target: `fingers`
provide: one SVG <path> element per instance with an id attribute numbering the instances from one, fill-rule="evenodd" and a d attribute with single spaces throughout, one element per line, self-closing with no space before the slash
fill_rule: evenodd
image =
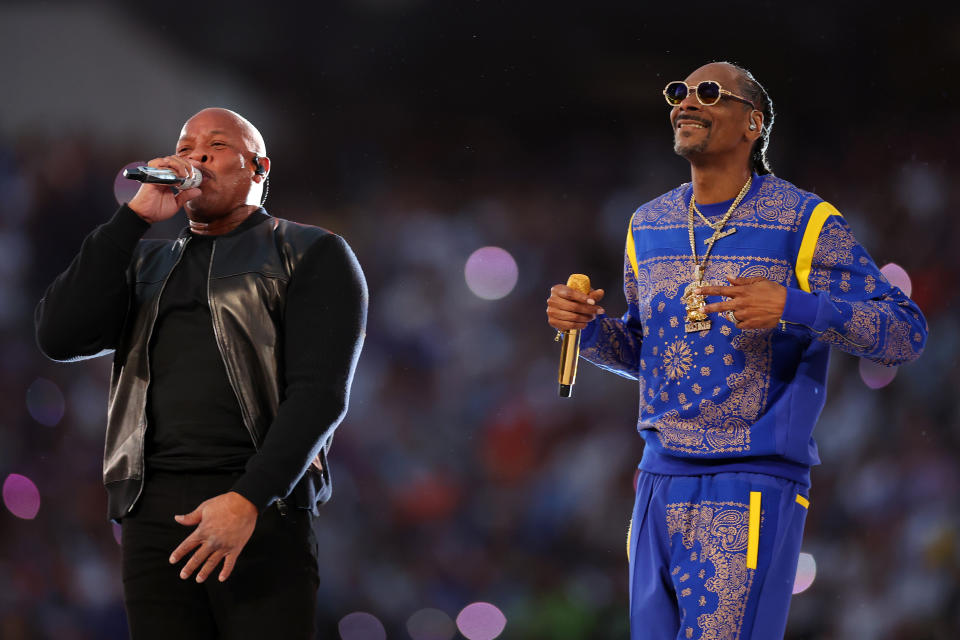
<path id="1" fill-rule="evenodd" d="M 202 518 L 202 509 L 203 503 L 191 512 L 185 515 L 175 515 L 174 518 L 180 524 L 187 526 L 192 526 L 200 523 Z"/>
<path id="2" fill-rule="evenodd" d="M 191 535 L 186 538 L 172 553 L 169 559 L 170 564 L 175 564 L 183 557 L 192 550 L 202 544 L 202 541 L 196 530 Z"/>
<path id="3" fill-rule="evenodd" d="M 191 175 L 193 170 L 193 165 L 183 158 L 176 156 L 167 156 L 165 157 L 155 158 L 148 162 L 148 166 L 158 168 L 164 168 L 172 170 L 181 178 L 185 178 Z"/>
<path id="4" fill-rule="evenodd" d="M 213 554 L 217 551 L 214 546 L 208 542 L 203 544 L 200 548 L 195 551 L 181 571 L 180 576 L 181 579 L 187 579 Z M 200 577 L 198 574 L 198 582 Z"/>
<path id="5" fill-rule="evenodd" d="M 575 329 L 582 330 L 590 321 L 594 320 L 597 314 L 605 313 L 604 309 L 595 303 L 604 296 L 603 290 L 594 290 L 587 294 L 579 292 L 561 284 L 558 284 L 551 288 L 551 294 L 547 301 L 547 309 L 548 323 L 556 329 L 561 330 Z"/>
<path id="6" fill-rule="evenodd" d="M 226 555 L 226 551 L 219 549 L 211 553 L 197 575 L 196 580 L 199 583 L 204 582 L 209 575 L 213 573 L 213 572 Z"/>
<path id="7" fill-rule="evenodd" d="M 588 300 L 593 300 L 594 303 L 599 303 L 603 298 L 606 292 L 602 289 L 596 289 L 591 291 L 588 295 Z"/>
<path id="8" fill-rule="evenodd" d="M 747 277 L 740 278 L 728 277 L 727 279 L 731 284 L 736 285 L 745 285 L 754 283 L 759 282 L 765 280 L 765 278 L 757 276 Z"/>
<path id="9" fill-rule="evenodd" d="M 221 571 L 218 579 L 221 582 L 225 581 L 231 574 L 236 563 L 237 556 L 235 554 L 231 554 L 226 557 L 223 568 Z"/>

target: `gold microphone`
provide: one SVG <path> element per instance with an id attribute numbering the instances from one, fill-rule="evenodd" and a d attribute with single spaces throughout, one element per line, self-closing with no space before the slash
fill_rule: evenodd
<path id="1" fill-rule="evenodd" d="M 562 344 L 558 377 L 559 381 L 559 397 L 571 397 L 576 376 L 579 353 L 580 330 L 570 329 L 563 332 Z M 589 294 L 591 290 L 589 277 L 582 274 L 572 274 L 568 279 L 567 286 L 584 294 Z"/>

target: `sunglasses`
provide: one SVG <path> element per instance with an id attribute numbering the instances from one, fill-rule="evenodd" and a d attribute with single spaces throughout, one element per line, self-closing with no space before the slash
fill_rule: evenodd
<path id="1" fill-rule="evenodd" d="M 714 81 L 703 81 L 694 86 L 688 85 L 682 81 L 675 81 L 667 84 L 662 93 L 670 106 L 678 106 L 688 95 L 690 91 L 696 94 L 697 99 L 703 106 L 711 106 L 716 104 L 725 96 L 748 105 L 755 109 L 756 107 L 753 102 L 726 90 L 722 88 L 720 84 Z"/>

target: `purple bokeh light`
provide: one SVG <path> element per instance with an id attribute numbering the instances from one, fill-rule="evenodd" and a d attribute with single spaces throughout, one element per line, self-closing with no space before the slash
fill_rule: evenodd
<path id="1" fill-rule="evenodd" d="M 38 513 L 40 506 L 40 497 L 39 490 L 33 482 L 25 476 L 17 474 L 9 474 L 4 482 L 2 489 L 3 500 L 6 507 L 13 515 L 21 519 L 32 520 Z"/>
<path id="2" fill-rule="evenodd" d="M 140 186 L 139 182 L 123 177 L 123 170 L 129 169 L 148 164 L 144 161 L 136 161 L 128 164 L 121 168 L 115 177 L 114 188 L 114 194 L 118 204 L 119 205 L 129 202 L 137 192 Z"/>
<path id="3" fill-rule="evenodd" d="M 812 585 L 816 575 L 816 562 L 812 554 L 803 552 L 799 554 L 798 562 L 798 566 L 792 593 L 795 595 L 804 591 Z"/>
<path id="4" fill-rule="evenodd" d="M 507 621 L 505 616 L 495 605 L 484 602 L 477 602 L 466 606 L 457 616 L 456 623 L 459 630 L 468 640 L 492 640 L 500 635 L 504 629 Z"/>
<path id="5" fill-rule="evenodd" d="M 29 414 L 38 422 L 47 426 L 56 426 L 63 417 L 65 409 L 64 397 L 58 386 L 52 381 L 42 378 L 38 378 L 28 387 L 26 395 L 26 403 Z"/>
<path id="6" fill-rule="evenodd" d="M 411 615 L 406 624 L 407 630 L 413 640 L 450 640 L 456 635 L 456 627 L 450 617 L 443 611 L 432 608 L 424 608 Z"/>
<path id="7" fill-rule="evenodd" d="M 904 268 L 894 263 L 889 263 L 880 268 L 881 272 L 891 284 L 900 288 L 906 296 L 910 296 L 912 292 L 912 283 L 908 274 Z"/>
<path id="8" fill-rule="evenodd" d="M 353 612 L 343 617 L 337 625 L 341 640 L 386 640 L 387 635 L 384 627 L 380 621 L 374 615 L 364 612 Z"/>
<path id="9" fill-rule="evenodd" d="M 884 366 L 871 361 L 865 358 L 861 358 L 859 365 L 859 372 L 862 379 L 867 386 L 872 389 L 879 389 L 889 384 L 895 378 L 898 368 L 895 366 Z"/>
<path id="10" fill-rule="evenodd" d="M 512 291 L 518 281 L 518 268 L 516 262 L 510 253 L 500 247 L 488 246 L 479 249 L 473 252 L 468 259 L 465 266 L 465 277 L 467 285 L 474 294 L 482 299 L 493 300 L 503 298 Z"/>
<path id="11" fill-rule="evenodd" d="M 113 536 L 115 540 L 118 545 L 122 544 L 122 529 L 121 525 L 120 525 L 115 522 L 111 523 Z"/>

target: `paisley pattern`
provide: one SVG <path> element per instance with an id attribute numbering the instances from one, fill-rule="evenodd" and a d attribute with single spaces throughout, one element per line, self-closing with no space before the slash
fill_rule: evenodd
<path id="1" fill-rule="evenodd" d="M 749 525 L 749 505 L 737 502 L 715 502 L 705 501 L 697 503 L 672 503 L 667 505 L 666 522 L 668 536 L 671 541 L 671 555 L 676 558 L 685 556 L 690 559 L 671 566 L 671 575 L 682 611 L 682 626 L 686 637 L 701 640 L 739 640 L 747 604 L 756 570 L 746 568 Z M 690 552 L 688 556 L 674 551 L 678 544 Z"/>

